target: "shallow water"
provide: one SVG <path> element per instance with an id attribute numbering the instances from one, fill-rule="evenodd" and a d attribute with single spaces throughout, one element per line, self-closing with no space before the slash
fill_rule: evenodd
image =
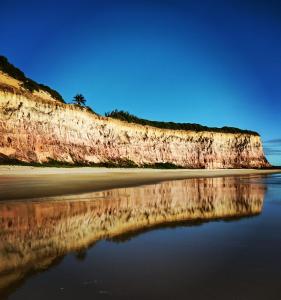
<path id="1" fill-rule="evenodd" d="M 281 299 L 281 175 L 262 176 L 213 178 L 201 178 L 163 182 L 158 184 L 71 196 L 45 198 L 21 201 L 0 201 L 0 298 L 19 299 Z"/>

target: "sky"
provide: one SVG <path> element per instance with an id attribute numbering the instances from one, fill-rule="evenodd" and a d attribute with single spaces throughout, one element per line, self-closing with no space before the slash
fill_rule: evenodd
<path id="1" fill-rule="evenodd" d="M 116 0 L 88 1 L 84 0 L 74 1 L 18 1 L 10 0 L 1 2 L 0 19 L 0 54 L 5 56 L 15 65 L 25 72 L 26 76 L 45 84 L 59 91 L 67 102 L 71 102 L 75 94 L 82 93 L 93 110 L 101 114 L 116 109 L 125 110 L 140 117 L 155 120 L 195 123 L 216 127 L 229 126 L 258 131 L 264 142 L 265 151 L 270 162 L 281 166 L 281 1 L 266 0 L 140 0 L 120 1 Z"/>

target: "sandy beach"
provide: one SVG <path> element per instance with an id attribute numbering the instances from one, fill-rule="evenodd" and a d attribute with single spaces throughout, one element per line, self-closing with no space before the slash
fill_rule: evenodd
<path id="1" fill-rule="evenodd" d="M 200 177 L 236 176 L 247 175 L 253 175 L 281 173 L 280 169 L 270 170 L 238 169 L 211 170 L 205 169 L 196 170 L 198 169 L 189 170 L 185 169 L 175 170 L 143 169 L 122 169 L 92 168 L 88 167 L 82 168 L 40 168 L 25 166 L 0 166 L 0 200 L 12 200 L 33 198 L 85 193 L 121 187 L 125 187 L 156 183 L 161 181 Z"/>

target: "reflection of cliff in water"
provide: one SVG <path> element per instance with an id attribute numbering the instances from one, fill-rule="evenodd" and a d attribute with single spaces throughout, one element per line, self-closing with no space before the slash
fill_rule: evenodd
<path id="1" fill-rule="evenodd" d="M 58 258 L 71 251 L 78 251 L 86 248 L 96 241 L 105 238 L 109 238 L 132 231 L 148 228 L 158 225 L 172 222 L 206 220 L 219 218 L 240 217 L 254 215 L 261 212 L 265 189 L 264 185 L 243 183 L 237 176 L 232 178 L 202 178 L 165 182 L 154 185 L 150 185 L 131 188 L 124 188 L 75 196 L 55 197 L 43 200 L 32 201 L 0 202 L 0 288 L 7 286 L 23 277 L 27 272 L 43 269 L 49 266 Z"/>

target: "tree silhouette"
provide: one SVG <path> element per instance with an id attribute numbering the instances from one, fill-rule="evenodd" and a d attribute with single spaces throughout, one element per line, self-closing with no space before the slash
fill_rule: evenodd
<path id="1" fill-rule="evenodd" d="M 84 106 L 86 102 L 86 101 L 85 97 L 81 94 L 76 94 L 73 99 L 73 102 L 78 105 L 80 106 Z"/>

